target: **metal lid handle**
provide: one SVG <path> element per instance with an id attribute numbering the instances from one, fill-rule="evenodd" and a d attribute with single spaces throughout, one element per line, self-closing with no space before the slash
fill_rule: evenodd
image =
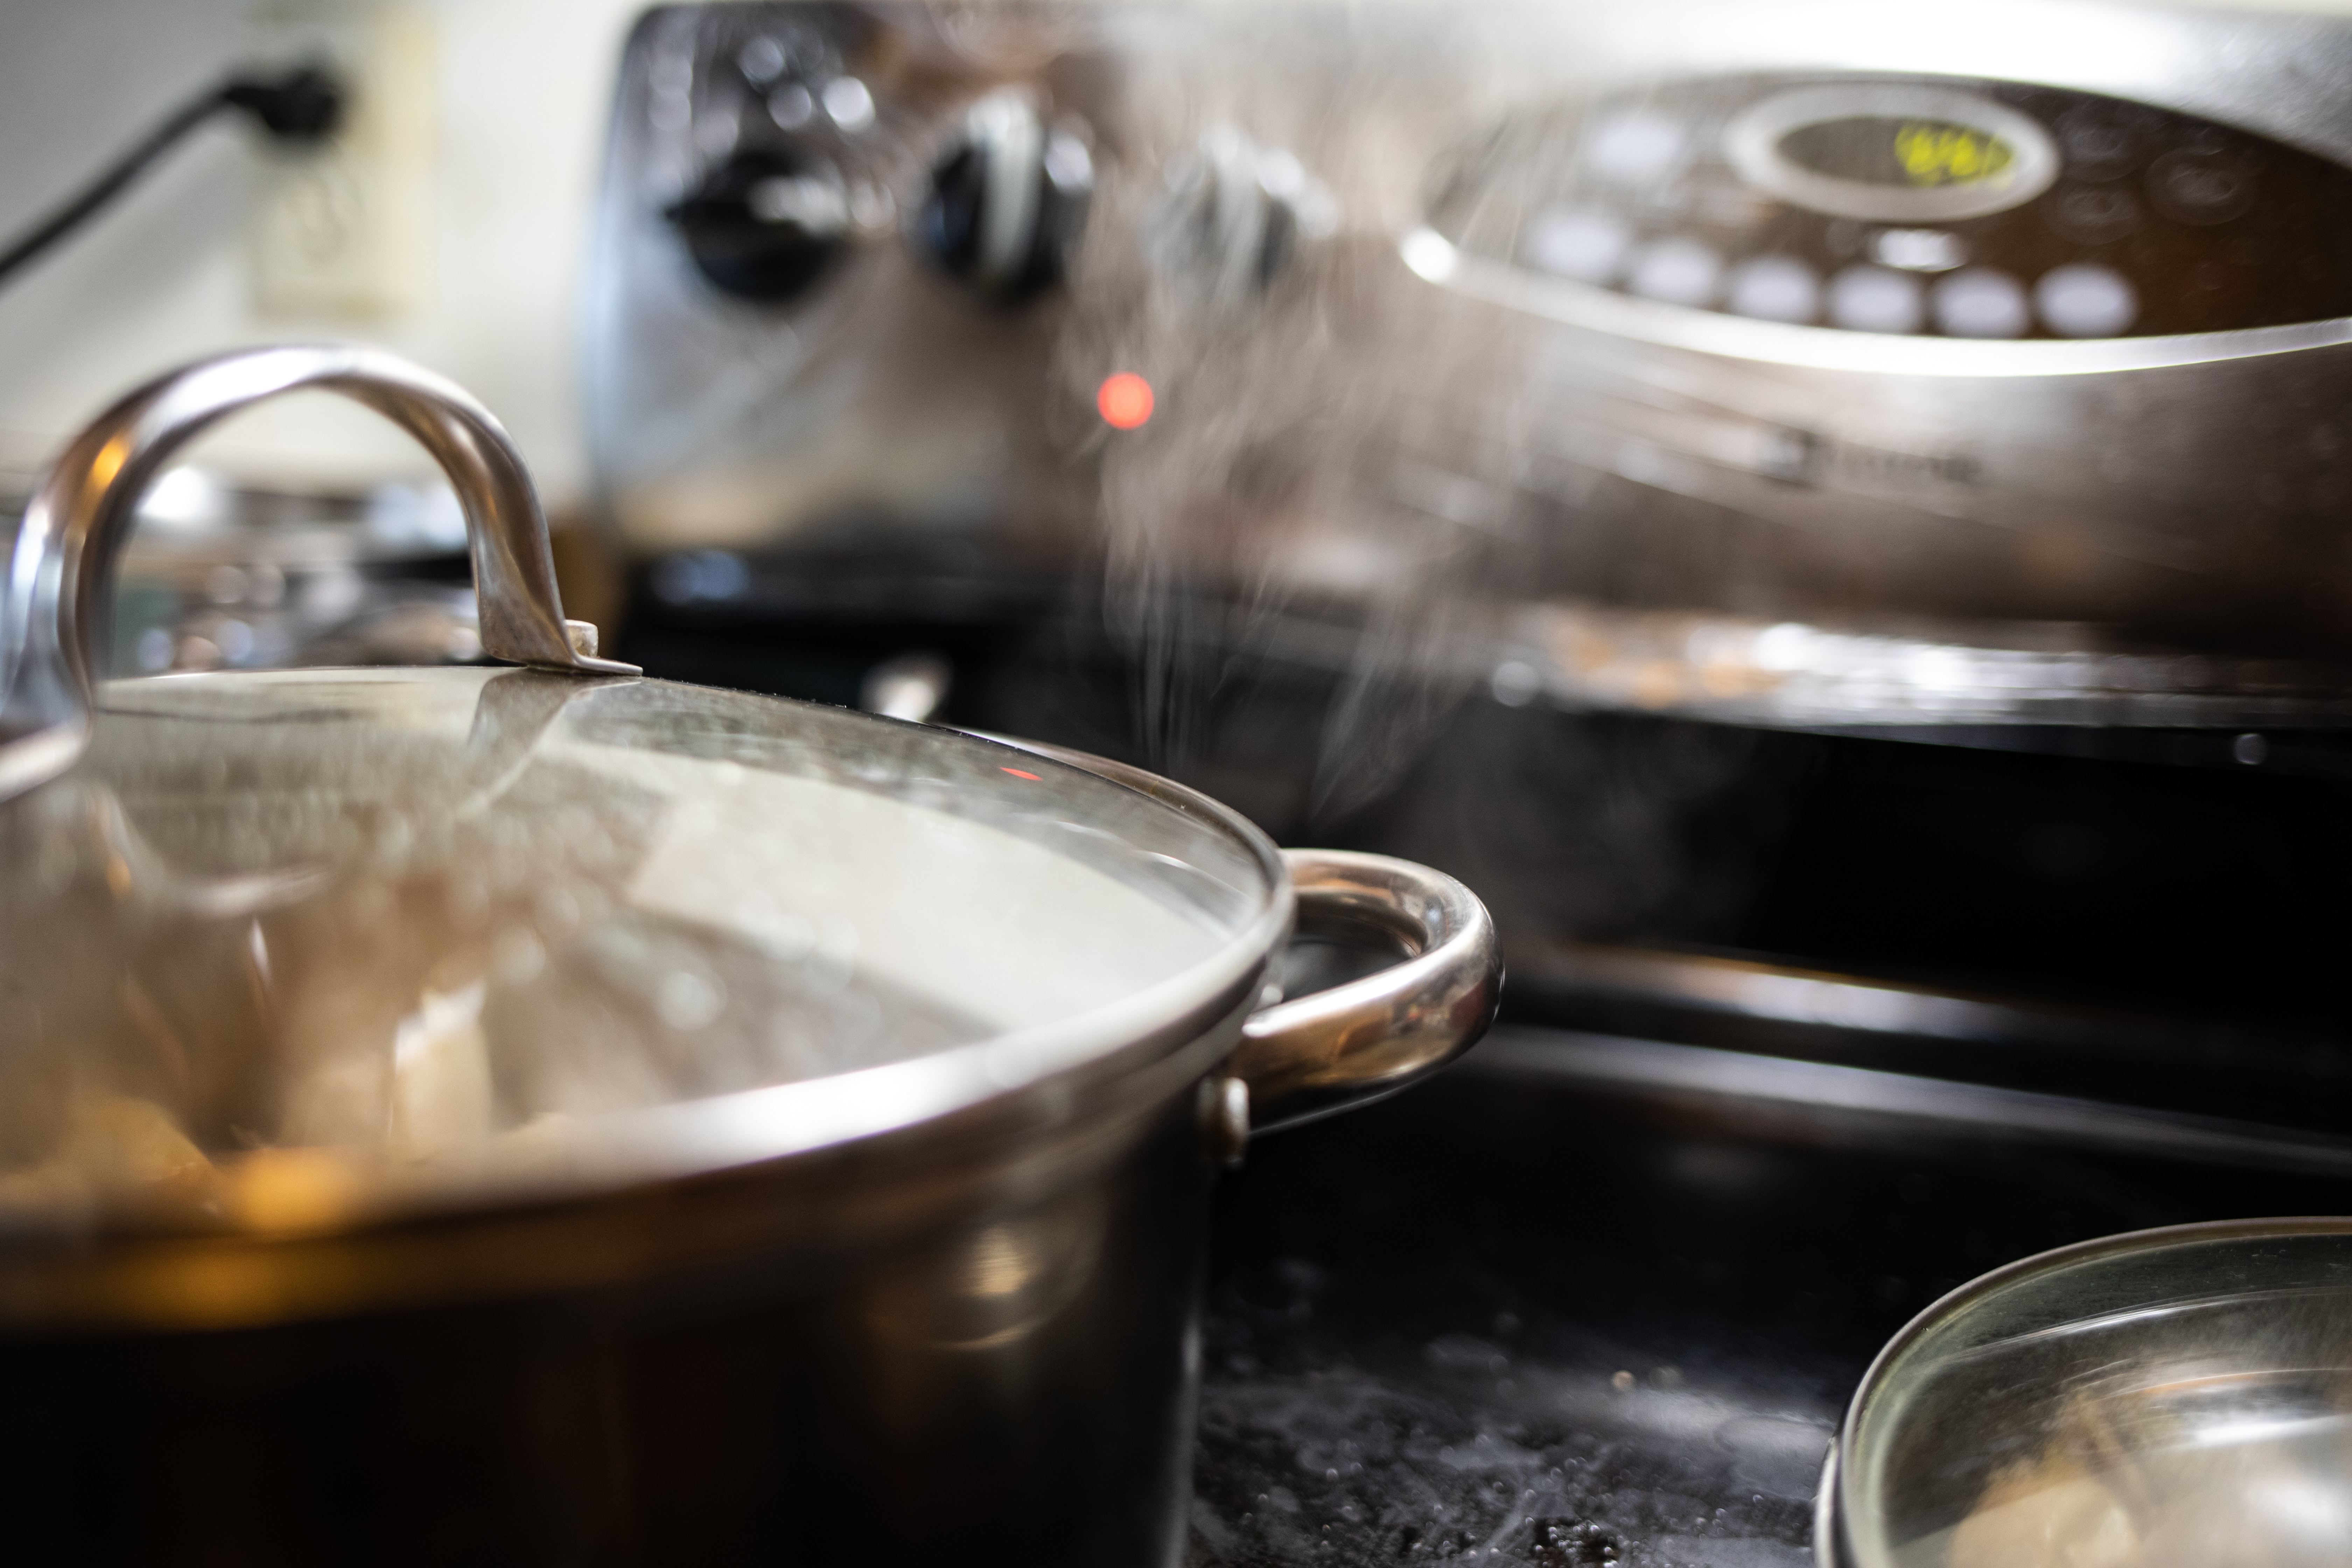
<path id="1" fill-rule="evenodd" d="M 239 351 L 193 363 L 152 381 L 119 402 L 74 437 L 47 472 L 18 529 L 0 610 L 0 800 L 21 793 L 67 770 L 88 744 L 94 695 L 95 642 L 105 623 L 117 560 L 141 496 L 177 450 L 220 418 L 263 399 L 306 387 L 337 391 L 381 412 L 425 447 L 452 483 L 467 524 L 484 653 L 517 663 L 588 674 L 632 674 L 635 667 L 594 658 L 594 627 L 563 619 L 543 514 L 521 458 L 494 416 L 457 386 L 391 354 L 367 348 L 321 345 Z"/>

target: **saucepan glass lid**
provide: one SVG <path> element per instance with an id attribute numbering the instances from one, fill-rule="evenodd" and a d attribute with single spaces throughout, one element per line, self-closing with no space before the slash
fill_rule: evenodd
<path id="1" fill-rule="evenodd" d="M 215 1204 L 256 1156 L 307 1148 L 394 1170 L 455 1163 L 502 1144 L 549 1142 L 582 1121 L 815 1080 L 875 1082 L 875 1069 L 954 1058 L 970 1069 L 862 1096 L 846 1129 L 865 1131 L 1080 1062 L 1212 998 L 1270 944 L 1280 873 L 1259 841 L 1228 816 L 1166 803 L 1079 770 L 980 739 L 821 707 L 652 682 L 512 669 L 219 674 L 118 682 L 104 689 L 90 751 L 77 768 L 0 811 L 0 1223 L 89 1215 L 93 1208 Z"/>
<path id="2" fill-rule="evenodd" d="M 1905 1331 L 1866 1378 L 1843 1436 L 1835 1499 L 1840 1560 L 1872 1568 L 2296 1568 L 2352 1562 L 2352 1221 L 2328 1219 L 2188 1226 L 2094 1242 L 2016 1265 L 1948 1297 Z"/>

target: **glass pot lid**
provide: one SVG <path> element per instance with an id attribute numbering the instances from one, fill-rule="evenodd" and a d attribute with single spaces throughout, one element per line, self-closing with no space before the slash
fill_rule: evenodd
<path id="1" fill-rule="evenodd" d="M 1864 1380 L 1841 1439 L 1824 1561 L 1880 1568 L 2300 1568 L 2352 1562 L 2352 1219 L 2305 1219 L 2191 1226 L 2108 1238 L 2031 1258 L 1972 1283 L 1930 1309 L 1892 1342 Z"/>
<path id="2" fill-rule="evenodd" d="M 305 1200 L 330 1151 L 338 1181 L 401 1187 L 510 1167 L 564 1173 L 681 1157 L 656 1131 L 660 1110 L 772 1088 L 752 1125 L 698 1124 L 692 1163 L 773 1154 L 909 1123 L 1099 1058 L 1193 1011 L 1244 994 L 1290 917 L 1290 888 L 1272 847 L 1232 813 L 1177 790 L 1160 797 L 992 741 L 836 710 L 643 679 L 593 655 L 593 633 L 561 620 L 535 500 L 496 424 L 455 388 L 361 350 L 274 350 L 202 364 L 133 395 L 63 457 L 26 519 L 11 584 L 0 799 L 0 1227 L 249 1217 Z M 450 468 L 472 529 L 486 650 L 537 668 L 205 673 L 93 684 L 79 652 L 135 494 L 179 443 L 225 412 L 299 384 L 348 390 L 401 420 Z"/>

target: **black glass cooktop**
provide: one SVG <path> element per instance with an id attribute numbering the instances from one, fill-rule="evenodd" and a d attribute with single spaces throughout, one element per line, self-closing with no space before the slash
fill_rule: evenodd
<path id="1" fill-rule="evenodd" d="M 1193 1568 L 1449 1563 L 1791 1568 L 1809 1563 L 1812 1495 L 1830 1434 L 1873 1354 L 1910 1316 L 1947 1289 L 2010 1259 L 2083 1237 L 2194 1219 L 2346 1210 L 2352 1183 L 2116 1156 L 2000 1132 L 1783 1106 L 1768 1124 L 1753 1104 L 1614 1097 L 1547 1083 L 1522 1034 L 1500 1072 L 1473 1058 L 1423 1090 L 1260 1143 L 1219 1197 L 1191 1558 Z"/>

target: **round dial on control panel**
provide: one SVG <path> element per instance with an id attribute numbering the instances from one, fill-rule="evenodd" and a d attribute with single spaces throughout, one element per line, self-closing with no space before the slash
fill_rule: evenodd
<path id="1" fill-rule="evenodd" d="M 1093 164 L 1085 144 L 1071 129 L 1047 125 L 1029 94 L 1008 87 L 977 100 L 933 168 L 929 190 L 915 221 L 914 237 L 933 265 L 984 299 L 999 304 L 1019 303 L 1060 281 L 1083 223 L 1093 187 Z"/>
<path id="2" fill-rule="evenodd" d="M 685 168 L 683 195 L 665 195 L 660 213 L 702 279 L 724 295 L 770 307 L 796 303 L 819 287 L 854 244 L 888 235 L 896 211 L 887 189 L 887 132 L 874 83 L 886 79 L 894 52 L 883 21 L 851 5 L 743 5 L 647 22 L 660 37 L 645 73 L 643 107 L 647 144 L 659 150 L 663 185 Z"/>
<path id="3" fill-rule="evenodd" d="M 849 199 L 835 169 L 820 160 L 771 149 L 736 153 L 709 174 L 665 215 L 679 232 L 697 268 L 718 289 L 744 299 L 776 304 L 795 298 L 816 282 L 845 245 L 852 226 Z"/>
<path id="4" fill-rule="evenodd" d="M 1982 339 L 2084 339 L 2229 331 L 2352 316 L 2352 169 L 2253 133 L 2147 106 L 2056 88 L 1996 81 L 1857 76 L 1746 76 L 1664 84 L 1613 100 L 1516 115 L 1466 153 L 1432 205 L 1430 224 L 1463 249 L 1552 279 L 1674 306 L 1843 331 Z"/>

